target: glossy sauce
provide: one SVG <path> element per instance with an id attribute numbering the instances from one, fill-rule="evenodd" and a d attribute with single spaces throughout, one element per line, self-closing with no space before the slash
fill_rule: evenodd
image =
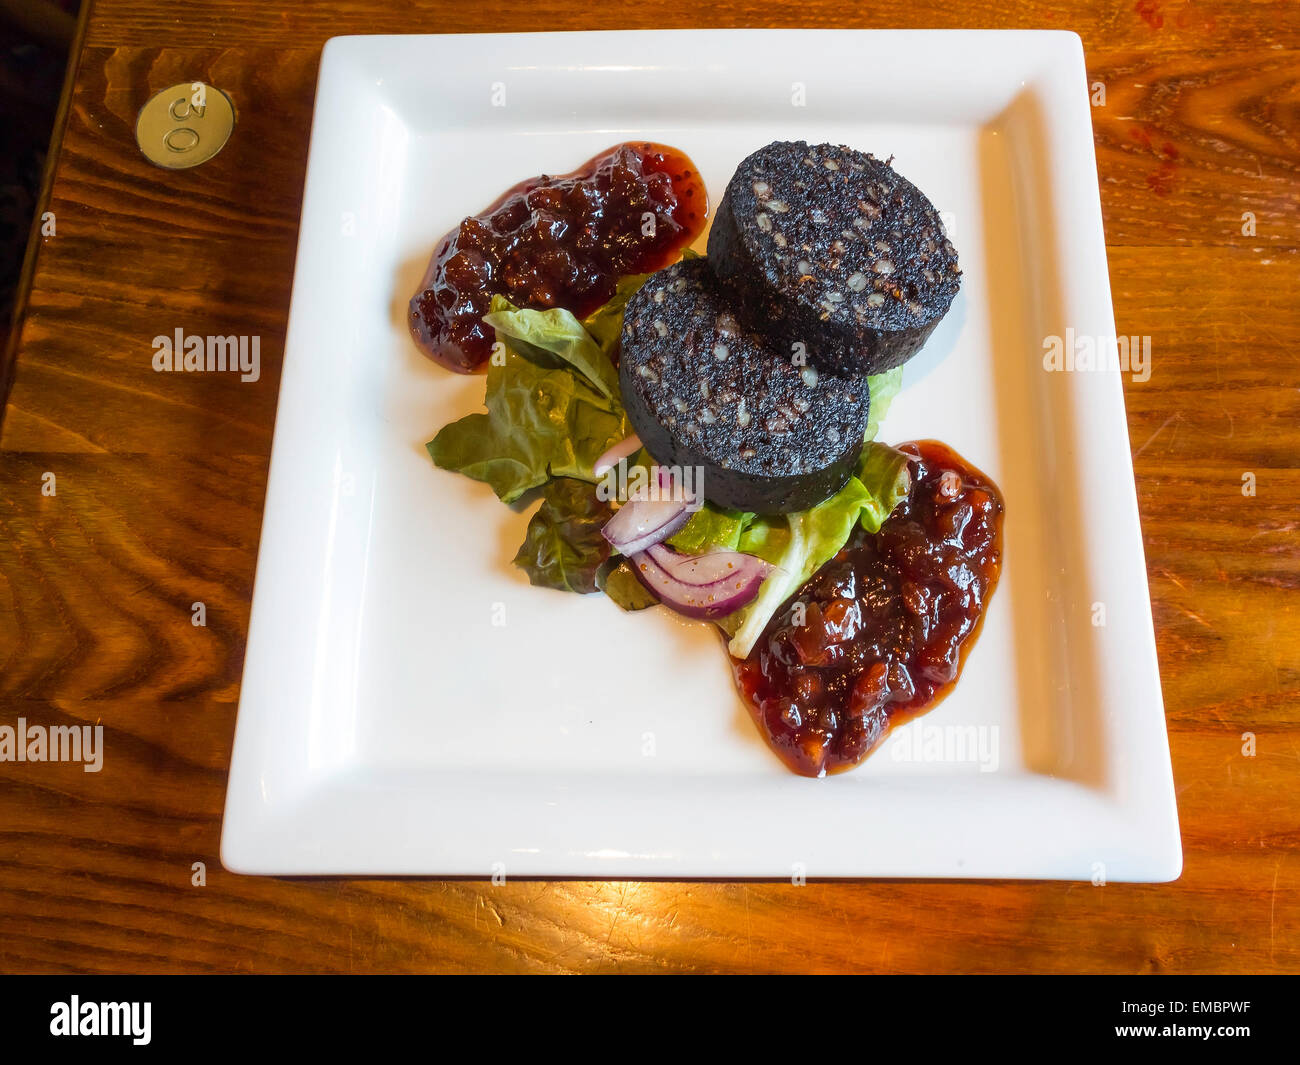
<path id="1" fill-rule="evenodd" d="M 568 175 L 530 178 L 508 190 L 483 212 L 465 219 L 439 242 L 419 290 L 410 300 L 410 327 L 417 342 L 429 356 L 450 369 L 467 374 L 485 368 L 495 336 L 481 320 L 496 293 L 518 306 L 539 309 L 563 307 L 582 319 L 611 298 L 621 276 L 655 271 L 669 264 L 702 232 L 707 214 L 707 192 L 697 169 L 687 156 L 673 148 L 648 142 L 618 144 Z"/>
<path id="2" fill-rule="evenodd" d="M 891 728 L 934 707 L 954 686 L 976 638 L 1001 569 L 1003 500 L 995 484 L 945 446 L 932 440 L 902 445 L 900 449 L 917 457 L 910 463 L 912 489 L 875 535 L 858 529 L 843 549 L 814 575 L 773 619 L 746 660 L 731 659 L 740 692 L 769 745 L 794 772 L 813 777 L 854 767 L 882 742 Z"/>

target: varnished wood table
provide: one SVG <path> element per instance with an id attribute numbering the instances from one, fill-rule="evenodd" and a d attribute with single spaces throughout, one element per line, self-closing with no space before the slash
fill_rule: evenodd
<path id="1" fill-rule="evenodd" d="M 1093 111 L 1118 332 L 1153 336 L 1153 376 L 1125 386 L 1186 858 L 1184 875 L 1173 885 L 954 882 L 670 883 L 252 879 L 223 871 L 218 846 L 273 424 L 316 73 L 323 41 L 335 34 L 743 25 L 838 26 L 873 13 L 825 0 L 774 0 L 752 10 L 729 3 L 594 5 L 555 0 L 290 3 L 90 0 L 46 204 L 56 223 L 29 261 L 30 286 L 11 350 L 12 381 L 0 437 L 0 723 L 104 724 L 113 771 L 87 774 L 78 765 L 0 763 L 0 971 L 737 971 L 1300 971 L 1300 149 L 1300 5 L 1291 0 L 917 0 L 878 12 L 912 27 L 1065 27 L 1079 32 L 1105 101 Z M 229 91 L 240 109 L 236 134 L 216 160 L 172 174 L 149 165 L 132 139 L 136 111 L 155 90 L 200 78 Z M 223 375 L 156 375 L 150 339 L 180 323 L 192 334 L 261 334 L 263 379 L 251 387 Z M 207 627 L 191 625 L 193 602 L 206 603 Z"/>

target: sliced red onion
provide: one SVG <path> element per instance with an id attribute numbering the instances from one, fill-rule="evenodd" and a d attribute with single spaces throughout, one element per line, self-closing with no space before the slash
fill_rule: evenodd
<path id="1" fill-rule="evenodd" d="M 602 529 L 602 534 L 619 553 L 629 557 L 663 541 L 680 529 L 690 517 L 692 500 L 683 492 L 675 491 L 671 473 L 664 467 L 657 467 L 658 481 L 657 499 L 634 499 L 624 504 Z"/>
<path id="2" fill-rule="evenodd" d="M 601 475 L 616 465 L 620 461 L 636 452 L 642 446 L 638 435 L 633 434 L 618 443 L 612 446 L 595 461 L 593 471 L 596 476 Z"/>
<path id="3" fill-rule="evenodd" d="M 683 584 L 695 586 L 707 586 L 740 574 L 747 574 L 757 568 L 764 577 L 773 568 L 771 564 L 755 556 L 729 550 L 717 550 L 695 555 L 688 555 L 677 551 L 665 544 L 659 543 L 646 548 L 646 552 L 667 574 Z"/>
<path id="4" fill-rule="evenodd" d="M 693 569 L 692 576 L 719 572 L 719 567 L 725 567 L 725 574 L 705 584 L 686 582 L 662 565 L 648 549 L 629 558 L 636 576 L 657 598 L 672 610 L 689 617 L 713 619 L 730 614 L 754 599 L 766 575 L 772 568 L 770 564 L 754 556 L 729 551 L 713 552 L 697 556 L 688 556 L 670 552 L 676 559 L 661 554 L 678 574 Z"/>

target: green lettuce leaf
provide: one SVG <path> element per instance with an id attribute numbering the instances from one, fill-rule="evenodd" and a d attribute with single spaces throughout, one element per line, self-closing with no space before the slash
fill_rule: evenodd
<path id="1" fill-rule="evenodd" d="M 597 576 L 597 582 L 602 591 L 622 609 L 626 611 L 635 611 L 658 605 L 659 601 L 641 582 L 633 572 L 630 560 L 615 555 L 602 567 Z"/>
<path id="2" fill-rule="evenodd" d="M 746 658 L 772 617 L 795 591 L 842 548 L 859 522 L 873 533 L 911 488 L 906 455 L 885 445 L 872 442 L 866 445 L 858 469 L 868 480 L 850 477 L 843 488 L 833 496 L 810 509 L 782 516 L 757 518 L 742 532 L 737 549 L 763 557 L 777 567 L 764 581 L 755 600 L 718 622 L 731 638 L 728 651 L 737 658 Z"/>
<path id="3" fill-rule="evenodd" d="M 610 557 L 612 549 L 600 530 L 614 513 L 610 505 L 598 499 L 593 486 L 581 481 L 563 477 L 548 482 L 542 491 L 542 504 L 529 522 L 526 537 L 513 562 L 527 573 L 532 585 L 586 594 L 599 591 L 598 572 Z"/>
<path id="4" fill-rule="evenodd" d="M 868 383 L 870 399 L 869 419 L 865 437 L 867 441 L 874 440 L 892 402 L 900 391 L 903 371 L 901 366 L 881 374 L 868 377 Z"/>
<path id="5" fill-rule="evenodd" d="M 617 371 L 608 356 L 569 312 L 517 310 L 501 297 L 493 297 L 493 311 L 484 318 L 493 325 L 506 350 L 489 361 L 485 398 L 486 413 L 474 413 L 444 427 L 427 446 L 435 465 L 487 483 L 503 502 L 509 503 L 556 476 L 595 482 L 594 463 L 604 451 L 630 434 L 618 390 Z"/>
<path id="6" fill-rule="evenodd" d="M 504 503 L 514 502 L 525 492 L 547 482 L 552 477 L 569 477 L 595 482 L 594 464 L 603 452 L 631 433 L 620 405 L 610 401 L 583 378 L 567 369 L 545 369 L 507 346 L 504 359 L 488 366 L 486 398 L 487 413 L 474 413 L 444 427 L 427 446 L 435 465 L 487 483 Z"/>
<path id="7" fill-rule="evenodd" d="M 741 549 L 764 558 L 777 567 L 762 584 L 755 600 L 720 621 L 720 625 L 733 637 L 728 650 L 737 657 L 745 658 L 770 619 L 787 599 L 844 545 L 851 533 L 867 498 L 867 490 L 856 477 L 850 477 L 842 489 L 832 497 L 806 510 L 756 521 L 742 538 Z"/>
<path id="8" fill-rule="evenodd" d="M 584 320 L 582 324 L 607 355 L 612 352 L 621 334 L 624 312 L 627 302 L 644 283 L 650 274 L 627 275 L 620 279 L 613 297 Z"/>
<path id="9" fill-rule="evenodd" d="M 756 518 L 743 532 L 737 549 L 745 553 L 754 555 L 775 565 L 780 563 L 787 549 L 791 536 L 791 525 L 792 515 Z"/>
<path id="10" fill-rule="evenodd" d="M 711 549 L 737 550 L 742 533 L 755 518 L 753 513 L 725 509 L 706 503 L 688 519 L 687 523 L 667 541 L 670 546 L 686 554 L 699 554 Z"/>
<path id="11" fill-rule="evenodd" d="M 856 469 L 856 478 L 864 487 L 866 494 L 859 517 L 860 523 L 867 532 L 876 533 L 897 505 L 910 492 L 911 480 L 907 455 L 889 446 L 872 442 L 865 447 Z"/>
<path id="12" fill-rule="evenodd" d="M 494 329 L 499 340 L 540 366 L 554 368 L 567 365 L 578 371 L 608 400 L 616 404 L 621 403 L 618 372 L 608 355 L 578 319 L 565 309 L 559 308 L 543 311 L 516 308 L 503 297 L 494 294 L 489 313 L 483 316 L 483 322 Z M 622 307 L 617 311 L 621 323 Z"/>

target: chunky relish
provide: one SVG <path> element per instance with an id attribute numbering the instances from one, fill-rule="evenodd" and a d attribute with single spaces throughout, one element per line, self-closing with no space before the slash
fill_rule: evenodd
<path id="1" fill-rule="evenodd" d="M 944 445 L 926 440 L 900 447 L 911 455 L 912 489 L 875 535 L 861 530 L 783 606 L 745 660 L 732 659 L 737 684 L 762 734 L 791 770 L 816 777 L 856 766 L 881 743 L 891 728 L 933 707 L 956 683 L 1000 573 L 1003 502 L 996 486 Z"/>
<path id="2" fill-rule="evenodd" d="M 511 188 L 482 213 L 467 218 L 438 244 L 420 288 L 410 301 L 410 326 L 415 339 L 429 356 L 454 371 L 470 373 L 484 368 L 491 353 L 494 332 L 480 320 L 495 293 L 504 296 L 517 306 L 541 309 L 564 307 L 581 319 L 612 298 L 620 276 L 652 272 L 669 264 L 702 232 L 708 208 L 706 188 L 692 160 L 674 148 L 647 142 L 618 144 L 568 175 L 534 177 Z"/>

